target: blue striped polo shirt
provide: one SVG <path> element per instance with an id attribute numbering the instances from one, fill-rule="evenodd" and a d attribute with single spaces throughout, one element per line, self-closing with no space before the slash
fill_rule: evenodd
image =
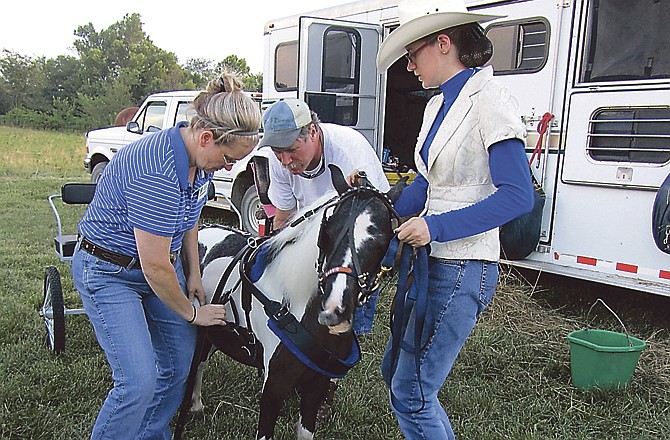
<path id="1" fill-rule="evenodd" d="M 184 233 L 195 226 L 206 201 L 208 185 L 213 175 L 198 169 L 194 185 L 188 181 L 189 159 L 179 128 L 188 124 L 182 121 L 176 126 L 144 137 L 119 150 L 109 163 L 98 183 L 94 197 L 79 224 L 79 233 L 99 246 L 128 256 L 137 257 L 138 253 L 134 235 L 134 228 L 160 236 L 172 237 L 171 253 L 180 249 Z"/>

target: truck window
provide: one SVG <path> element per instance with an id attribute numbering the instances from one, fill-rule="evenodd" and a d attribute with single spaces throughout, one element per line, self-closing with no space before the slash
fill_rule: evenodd
<path id="1" fill-rule="evenodd" d="M 658 108 L 615 108 L 599 109 L 592 115 L 589 125 L 587 152 L 590 157 L 597 161 L 616 162 L 651 163 L 661 164 L 670 161 L 670 107 Z"/>
<path id="2" fill-rule="evenodd" d="M 297 90 L 298 74 L 298 41 L 292 41 L 290 42 L 282 43 L 277 46 L 275 50 L 274 81 L 276 91 L 293 91 Z"/>
<path id="3" fill-rule="evenodd" d="M 185 121 L 189 120 L 189 112 L 192 112 L 192 101 L 180 101 L 177 105 L 177 110 L 174 121 L 172 121 L 172 126 L 176 125 L 178 122 Z"/>
<path id="4" fill-rule="evenodd" d="M 330 115 L 324 115 L 324 122 L 331 122 L 343 125 L 352 126 L 357 125 L 358 105 L 358 99 L 352 96 L 344 96 L 358 93 L 360 81 L 360 54 L 361 36 L 356 30 L 333 27 L 325 31 L 323 47 L 323 61 L 322 92 L 335 94 L 335 104 Z"/>
<path id="5" fill-rule="evenodd" d="M 508 22 L 492 25 L 486 29 L 486 35 L 494 44 L 494 53 L 492 59 L 487 63 L 494 67 L 495 75 L 500 75 L 537 72 L 543 68 L 547 61 L 549 45 L 549 24 L 545 19 L 539 17 L 518 21 Z"/>
<path id="6" fill-rule="evenodd" d="M 670 2 L 654 0 L 600 0 L 590 2 L 587 18 L 587 33 L 584 47 L 583 64 L 580 78 L 582 82 L 594 82 L 670 78 L 670 56 L 668 50 L 670 46 L 670 32 L 660 30 L 665 28 L 670 18 Z"/>
<path id="7" fill-rule="evenodd" d="M 166 102 L 162 101 L 154 101 L 149 103 L 148 103 L 137 120 L 138 123 L 142 132 L 151 131 L 156 131 L 155 129 L 162 129 L 163 127 L 164 116 L 166 112 L 167 106 Z M 152 129 L 148 130 L 150 126 Z"/>

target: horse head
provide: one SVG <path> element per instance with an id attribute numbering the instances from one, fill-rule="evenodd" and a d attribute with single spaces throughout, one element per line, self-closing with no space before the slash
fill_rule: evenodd
<path id="1" fill-rule="evenodd" d="M 401 180 L 385 194 L 368 184 L 359 186 L 349 187 L 340 169 L 333 165 L 329 165 L 334 186 L 339 194 L 339 198 L 324 211 L 318 240 L 319 254 L 317 266 L 322 307 L 318 317 L 319 324 L 329 327 L 330 332 L 336 334 L 347 332 L 351 329 L 355 308 L 366 301 L 374 290 L 382 259 L 394 234 L 392 226 L 392 219 L 397 216 L 392 205 L 398 198 L 406 184 L 406 179 Z"/>

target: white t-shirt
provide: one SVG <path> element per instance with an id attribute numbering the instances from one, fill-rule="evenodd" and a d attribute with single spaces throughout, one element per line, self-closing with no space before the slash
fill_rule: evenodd
<path id="1" fill-rule="evenodd" d="M 309 179 L 293 174 L 282 166 L 279 160 L 273 154 L 270 160 L 270 183 L 268 195 L 274 206 L 279 209 L 287 211 L 308 206 L 328 192 L 334 190 L 330 171 L 327 167 L 328 164 L 336 164 L 341 170 L 346 178 L 355 169 L 364 170 L 370 183 L 383 192 L 387 192 L 390 187 L 382 168 L 380 161 L 372 147 L 364 136 L 357 131 L 349 127 L 324 123 L 319 125 L 323 132 L 325 163 L 326 169 L 322 174 L 314 178 Z"/>

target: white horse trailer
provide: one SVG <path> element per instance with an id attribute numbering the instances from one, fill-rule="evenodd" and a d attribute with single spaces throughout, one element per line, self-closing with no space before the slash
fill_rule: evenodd
<path id="1" fill-rule="evenodd" d="M 546 191 L 540 241 L 534 253 L 512 265 L 670 296 L 670 256 L 658 249 L 652 237 L 652 206 L 659 187 L 670 171 L 670 35 L 662 25 L 670 21 L 670 2 L 663 0 L 492 0 L 467 2 L 469 9 L 507 16 L 486 24 L 486 33 L 494 43 L 495 52 L 491 62 L 498 80 L 505 84 L 517 99 L 528 132 L 527 149 L 533 174 Z M 397 0 L 365 0 L 271 21 L 265 25 L 265 58 L 263 98 L 266 106 L 282 97 L 301 97 L 325 120 L 354 127 L 365 135 L 385 162 L 392 161 L 403 171 L 414 170 L 413 151 L 425 104 L 435 92 L 424 90 L 401 58 L 383 75 L 376 70 L 375 59 L 380 42 L 398 25 Z M 538 125 L 549 125 L 545 136 L 538 134 Z M 539 154 L 532 155 L 539 141 Z"/>

